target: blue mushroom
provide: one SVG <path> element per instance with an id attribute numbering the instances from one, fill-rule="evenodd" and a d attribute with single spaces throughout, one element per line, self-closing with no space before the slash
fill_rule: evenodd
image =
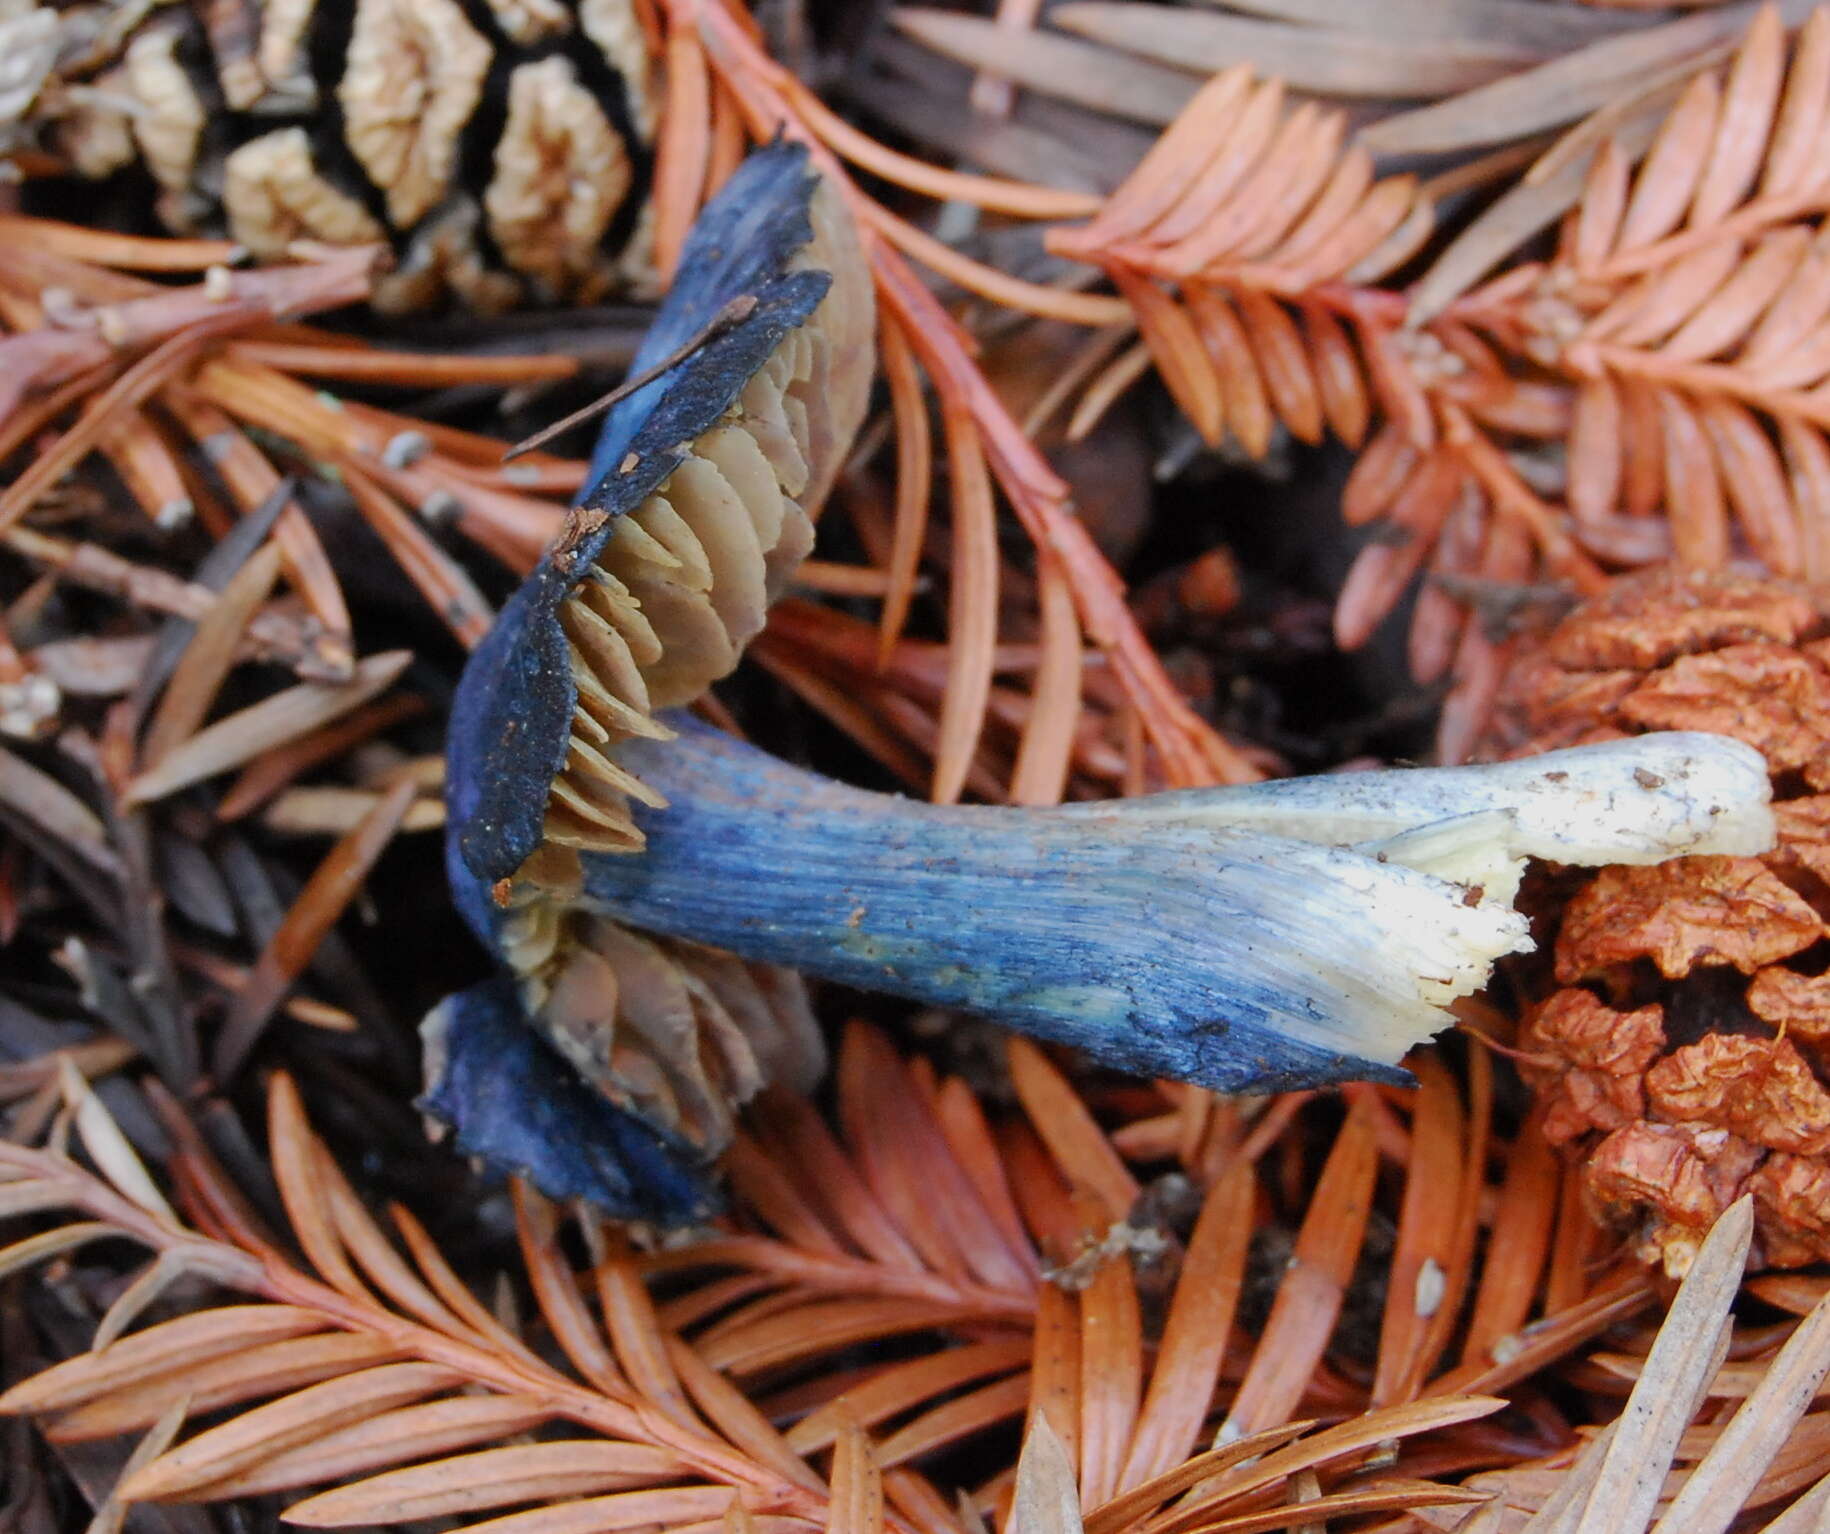
<path id="1" fill-rule="evenodd" d="M 678 712 L 733 666 L 812 540 L 813 519 L 861 420 L 873 372 L 871 281 L 842 209 L 799 147 L 780 142 L 749 158 L 700 217 L 634 373 L 655 375 L 617 403 L 604 424 L 589 483 L 562 533 L 471 658 L 454 704 L 448 755 L 449 875 L 459 909 L 501 963 L 502 977 L 446 1001 L 427 1019 L 428 1109 L 467 1151 L 627 1219 L 686 1224 L 716 1205 L 712 1172 L 741 1104 L 765 1085 L 811 1086 L 824 1056 L 800 977 L 808 974 L 985 1015 L 1125 1070 L 1240 1092 L 1403 1076 L 1402 1055 L 1448 1021 L 1445 1008 L 1531 939 L 1510 902 L 1526 859 L 1649 863 L 1685 853 L 1753 853 L 1772 843 L 1767 771 L 1757 752 L 1712 735 L 1663 734 L 1489 767 L 1366 773 L 1045 809 L 933 806 L 851 788 L 771 758 Z"/>

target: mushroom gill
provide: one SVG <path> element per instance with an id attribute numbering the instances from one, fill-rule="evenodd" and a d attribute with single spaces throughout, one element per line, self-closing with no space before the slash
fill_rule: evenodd
<path id="1" fill-rule="evenodd" d="M 808 210 L 812 234 L 785 270 L 830 273 L 833 283 L 807 322 L 788 331 L 713 424 L 692 440 L 667 478 L 621 519 L 559 610 L 576 697 L 564 763 L 552 781 L 544 825 L 547 843 L 590 852 L 639 851 L 643 838 L 628 814 L 630 799 L 658 808 L 665 802 L 615 761 L 616 747 L 631 738 L 666 739 L 671 733 L 654 713 L 689 703 L 730 672 L 766 619 L 767 609 L 813 546 L 814 521 L 862 417 L 870 381 L 872 296 L 866 265 L 836 193 L 822 180 L 815 183 Z M 618 477 L 636 469 L 633 450 L 608 470 Z"/>
<path id="2" fill-rule="evenodd" d="M 824 1049 L 798 975 L 687 940 L 631 933 L 584 899 L 585 863 L 642 849 L 632 810 L 667 802 L 624 763 L 624 747 L 675 739 L 657 712 L 689 703 L 732 670 L 813 541 L 815 517 L 862 419 L 874 373 L 872 289 L 867 265 L 838 195 L 810 169 L 804 149 L 784 142 L 751 155 L 694 225 L 676 281 L 630 371 L 638 383 L 608 414 L 585 493 L 558 539 L 470 660 L 454 706 L 449 751 L 451 881 L 461 909 L 514 976 L 519 1011 L 559 1060 L 527 1069 L 550 1079 L 558 1064 L 679 1154 L 682 1166 L 704 1164 L 731 1142 L 736 1109 L 767 1082 L 807 1088 L 824 1067 Z M 439 1066 L 428 1091 L 466 1145 L 527 1147 Z M 429 1062 L 472 1058 L 452 1029 L 499 1031 L 505 992 L 442 1008 L 428 1024 Z"/>

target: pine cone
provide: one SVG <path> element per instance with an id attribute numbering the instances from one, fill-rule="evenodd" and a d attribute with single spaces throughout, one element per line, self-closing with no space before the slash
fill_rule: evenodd
<path id="1" fill-rule="evenodd" d="M 1586 1157 L 1586 1191 L 1598 1215 L 1629 1230 L 1642 1256 L 1681 1274 L 1716 1215 L 1746 1191 L 1757 1200 L 1759 1261 L 1788 1268 L 1830 1258 L 1830 941 L 1830 592 L 1750 577 L 1662 569 L 1617 581 L 1603 597 L 1579 607 L 1512 665 L 1488 754 L 1524 754 L 1660 729 L 1710 730 L 1749 742 L 1769 759 L 1780 844 L 1763 857 L 1691 857 L 1652 867 L 1611 867 L 1558 890 L 1542 911 L 1551 971 L 1522 1031 L 1526 1073 L 1541 1097 L 1546 1135 L 1568 1154 Z"/>
<path id="2" fill-rule="evenodd" d="M 137 166 L 151 177 L 158 219 L 173 233 L 227 235 L 261 258 L 279 257 L 294 240 L 392 244 L 398 267 L 376 290 L 379 308 L 421 308 L 451 299 L 486 312 L 525 302 L 584 302 L 647 285 L 642 207 L 655 114 L 652 46 L 629 0 L 190 0 L 156 10 L 130 28 L 90 7 L 30 13 L 55 18 L 57 64 L 40 84 L 28 120 L 41 148 L 82 176 L 101 179 Z"/>

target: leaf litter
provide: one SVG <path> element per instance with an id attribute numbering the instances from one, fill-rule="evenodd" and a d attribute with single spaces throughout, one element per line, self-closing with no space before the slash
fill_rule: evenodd
<path id="1" fill-rule="evenodd" d="M 737 1210 L 703 1247 L 641 1250 L 524 1192 L 518 1208 L 418 1141 L 393 1013 L 409 1015 L 362 922 L 413 920 L 388 870 L 405 858 L 426 904 L 439 692 L 506 585 L 476 555 L 526 568 L 583 470 L 555 455 L 504 468 L 492 457 L 524 402 L 427 422 L 438 389 L 562 398 L 575 365 L 548 357 L 406 352 L 293 318 L 366 290 L 369 258 L 305 251 L 290 265 L 215 278 L 226 244 L 133 238 L 17 215 L 1 285 L 20 398 L 2 542 L 18 565 L 5 616 L 26 676 L 47 646 L 104 637 L 150 647 L 131 711 L 63 701 L 54 731 L 0 756 L 1 884 L 25 954 L 80 932 L 82 989 L 33 960 L 4 991 L 33 1023 L 0 1027 L 10 1142 L 0 1152 L 9 1272 L 31 1268 L 102 1341 L 10 1394 L 58 1439 L 141 1430 L 122 1491 L 213 1500 L 287 1490 L 299 1521 L 346 1527 L 408 1506 L 538 1533 L 575 1527 L 1049 1529 L 1694 1527 L 1744 1505 L 1776 1531 L 1807 1528 L 1828 1495 L 1803 1466 L 1822 1435 L 1823 1326 L 1806 1293 L 1742 1285 L 1748 1205 L 1729 1203 L 1673 1296 L 1584 1225 L 1577 1183 L 1508 1094 L 1510 1066 L 1470 1040 L 1418 1060 L 1419 1086 L 1246 1103 L 1088 1076 L 1023 1044 L 974 1067 L 856 1022 L 844 1038 L 831 1119 L 802 1103 L 760 1109 L 732 1169 Z M 1641 553 L 1818 575 L 1822 422 L 1801 402 L 1823 370 L 1783 335 L 1816 324 L 1803 161 L 1826 32 L 1801 9 L 1718 8 L 1675 22 L 1576 7 L 1466 6 L 1423 49 L 1355 43 L 1398 34 L 1396 1 L 1338 22 L 1311 6 L 1011 8 L 994 31 L 908 9 L 901 29 L 1014 86 L 1017 118 L 1041 95 L 1147 121 L 1188 114 L 1112 199 L 1017 184 L 877 145 L 774 60 L 724 5 L 651 7 L 673 86 L 656 167 L 661 259 L 744 140 L 786 126 L 874 178 L 856 195 L 886 300 L 893 459 L 858 463 L 832 568 L 866 572 L 787 607 L 759 653 L 783 689 L 736 699 L 746 724 L 801 702 L 916 792 L 1036 801 L 1253 776 L 1277 764 L 1230 715 L 1190 709 L 1182 675 L 1118 593 L 1119 529 L 1076 520 L 1066 486 L 999 396 L 997 335 L 955 326 L 993 306 L 1105 327 L 1106 348 L 1057 406 L 1082 437 L 1125 417 L 1154 364 L 1196 439 L 1261 460 L 1290 438 L 1366 443 L 1350 504 L 1392 532 L 1344 583 L 1343 635 L 1362 637 L 1413 580 L 1593 588 Z M 1451 156 L 1576 125 L 1446 256 L 1432 190 L 1389 163 L 1422 143 Z M 274 911 L 225 871 L 213 930 L 160 901 L 148 847 L 176 835 L 226 871 L 225 824 L 244 824 Z M 1506 636 L 1456 602 L 1420 602 L 1411 648 L 1424 673 L 1490 696 Z M 265 1078 L 283 1213 L 222 1170 L 195 1127 L 257 1112 Z M 1012 269 L 927 218 L 936 196 L 985 224 L 1041 222 L 1075 278 Z M 1721 677 L 1648 691 L 1633 721 L 1710 723 Z M 1208 86 L 1145 25 L 1241 44 L 1243 68 Z M 1196 1214 L 1142 1245 L 1140 1202 L 1170 1167 L 1196 1187 Z M 1614 1417 L 1570 1417 L 1558 1379 L 1586 1367 L 1634 1384 Z M 1252 76 L 1277 73 L 1267 38 L 1300 50 L 1296 92 L 1354 98 L 1346 116 Z M 399 571 L 384 603 L 351 579 L 350 530 Z M 1695 957 L 1688 928 L 1580 964 Z M 1270 1292 L 1253 1267 L 1276 1229 L 1289 1255 Z M 390 1233 L 369 1212 L 394 1198 L 419 1207 Z M 134 1278 L 118 1265 L 122 1232 L 152 1259 Z M 150 1054 L 185 1109 L 143 1086 Z M 300 1016 L 354 1018 L 335 1038 Z M 915 268 L 955 285 L 942 306 Z"/>

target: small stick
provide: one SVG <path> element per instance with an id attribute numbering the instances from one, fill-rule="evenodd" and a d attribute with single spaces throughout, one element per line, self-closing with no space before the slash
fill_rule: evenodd
<path id="1" fill-rule="evenodd" d="M 51 569 L 61 578 L 150 610 L 197 621 L 213 607 L 217 593 L 164 570 L 127 561 L 95 543 L 72 543 L 17 524 L 0 530 L 0 547 Z M 247 631 L 257 655 L 279 659 L 294 668 L 303 679 L 333 683 L 348 681 L 354 664 L 343 637 L 323 632 L 313 620 L 301 619 L 275 609 L 255 614 Z"/>
<path id="2" fill-rule="evenodd" d="M 605 413 L 621 400 L 679 365 L 725 331 L 746 319 L 754 310 L 757 300 L 753 295 L 739 295 L 728 302 L 696 333 L 672 353 L 641 373 L 630 378 L 599 398 L 507 449 L 501 457 L 505 463 L 544 445 L 562 432 Z"/>

